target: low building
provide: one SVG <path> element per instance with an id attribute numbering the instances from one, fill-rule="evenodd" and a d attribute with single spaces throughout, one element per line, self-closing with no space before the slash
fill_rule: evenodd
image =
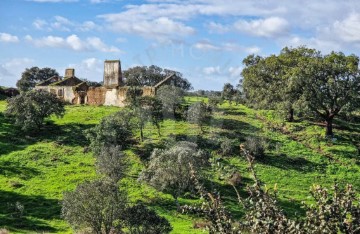
<path id="1" fill-rule="evenodd" d="M 58 98 L 62 99 L 66 102 L 73 104 L 78 104 L 101 105 L 125 106 L 126 93 L 130 86 L 124 86 L 124 83 L 122 79 L 121 65 L 120 60 L 106 60 L 104 64 L 104 69 L 103 86 L 99 87 L 89 87 L 86 82 L 83 81 L 75 76 L 75 70 L 72 68 L 65 69 L 65 77 L 54 76 L 36 85 L 34 89 L 41 89 L 56 94 Z M 170 75 L 154 86 L 149 86 L 141 87 L 143 96 L 154 96 L 158 88 L 169 81 L 173 75 Z"/>

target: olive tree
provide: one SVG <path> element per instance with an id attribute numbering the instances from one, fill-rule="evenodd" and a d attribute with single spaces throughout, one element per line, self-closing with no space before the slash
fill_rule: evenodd
<path id="1" fill-rule="evenodd" d="M 106 175 L 109 178 L 116 183 L 117 182 L 124 177 L 128 166 L 128 162 L 125 153 L 121 151 L 121 146 L 103 146 L 100 151 L 96 156 L 96 160 L 95 165 L 98 173 Z"/>
<path id="2" fill-rule="evenodd" d="M 105 180 L 97 180 L 91 182 L 87 181 L 77 186 L 74 191 L 66 192 L 64 193 L 64 197 L 62 203 L 62 209 L 61 213 L 63 218 L 70 223 L 71 226 L 76 230 L 80 230 L 86 228 L 91 228 L 94 233 L 99 234 L 105 233 L 107 234 L 112 232 L 112 230 L 121 230 L 122 226 L 122 221 L 125 209 L 126 209 L 126 195 L 117 188 L 116 184 Z"/>
<path id="3" fill-rule="evenodd" d="M 46 91 L 40 90 L 33 90 L 28 92 L 23 92 L 19 95 L 11 98 L 7 100 L 8 102 L 7 108 L 5 114 L 11 117 L 15 120 L 15 124 L 21 127 L 22 130 L 28 130 L 35 129 L 39 130 L 42 126 L 46 117 L 53 115 L 58 117 L 62 117 L 65 113 L 64 102 L 59 99 L 53 94 Z"/>
<path id="4" fill-rule="evenodd" d="M 211 112 L 209 107 L 203 102 L 196 102 L 191 105 L 190 106 L 187 112 L 187 120 L 191 123 L 197 124 L 200 128 L 201 132 L 205 132 L 204 131 L 203 127 L 206 121 L 210 118 L 210 114 Z"/>
<path id="5" fill-rule="evenodd" d="M 86 138 L 90 141 L 90 147 L 95 154 L 99 154 L 100 151 L 103 146 L 121 146 L 125 147 L 128 143 L 129 139 L 132 137 L 132 133 L 131 129 L 133 128 L 132 113 L 125 109 L 109 116 L 105 117 L 101 120 L 99 124 L 92 128 L 85 131 Z"/>
<path id="6" fill-rule="evenodd" d="M 124 220 L 126 226 L 129 230 L 131 234 L 166 234 L 172 232 L 172 227 L 166 218 L 157 215 L 155 211 L 148 209 L 145 205 L 141 204 L 137 204 L 133 206 L 128 208 L 125 210 L 126 216 Z"/>
<path id="7" fill-rule="evenodd" d="M 184 101 L 184 91 L 181 89 L 177 87 L 168 85 L 164 85 L 159 88 L 156 93 L 157 98 L 162 102 L 164 114 L 168 116 L 170 115 L 175 116 L 177 107 L 179 107 Z"/>
<path id="8" fill-rule="evenodd" d="M 193 170 L 200 174 L 200 168 L 207 164 L 207 155 L 204 151 L 197 149 L 197 145 L 194 143 L 182 141 L 167 149 L 154 149 L 151 155 L 148 167 L 141 172 L 139 179 L 140 181 L 144 181 L 158 190 L 171 194 L 174 198 L 178 205 L 177 199 L 181 194 L 192 189 L 193 185 L 190 172 Z"/>

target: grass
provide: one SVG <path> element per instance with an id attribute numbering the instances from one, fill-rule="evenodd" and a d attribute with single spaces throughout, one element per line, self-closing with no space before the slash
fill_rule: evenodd
<path id="1" fill-rule="evenodd" d="M 158 136 L 155 128 L 148 126 L 145 130 L 145 141 L 125 150 L 132 162 L 128 177 L 121 182 L 121 186 L 127 190 L 131 201 L 136 202 L 140 199 L 170 221 L 174 229 L 172 233 L 202 233 L 204 231 L 192 228 L 193 223 L 200 218 L 176 213 L 176 206 L 171 196 L 157 191 L 147 185 L 137 182 L 137 176 L 144 167 L 144 163 L 154 147 L 163 147 L 164 142 L 170 139 L 179 140 L 191 140 L 197 142 L 199 146 L 207 150 L 218 161 L 206 172 L 209 176 L 206 186 L 219 190 L 229 209 L 235 217 L 242 217 L 243 211 L 237 203 L 234 191 L 226 182 L 228 173 L 235 170 L 241 172 L 243 184 L 240 188 L 242 195 L 246 185 L 253 182 L 247 171 L 247 164 L 236 149 L 233 155 L 224 156 L 220 155 L 219 144 L 225 136 L 233 140 L 235 149 L 248 136 L 260 136 L 268 142 L 265 158 L 258 161 L 256 168 L 259 178 L 269 187 L 278 186 L 280 205 L 291 217 L 302 216 L 304 212 L 301 207 L 301 201 L 311 202 L 308 191 L 311 185 L 315 183 L 330 187 L 336 179 L 341 184 L 352 183 L 356 189 L 360 190 L 360 168 L 359 157 L 360 125 L 338 120 L 335 124 L 336 141 L 328 141 L 323 137 L 324 129 L 319 123 L 303 121 L 292 123 L 283 123 L 270 111 L 256 111 L 241 105 L 237 106 L 224 103 L 205 127 L 204 135 L 197 126 L 181 121 L 165 120 L 161 129 L 162 137 Z M 94 159 L 92 155 L 84 150 L 88 144 L 83 134 L 84 130 L 94 126 L 104 117 L 119 110 L 117 107 L 67 106 L 65 116 L 61 119 L 53 118 L 49 119 L 40 134 L 24 134 L 12 125 L 11 121 L 3 116 L 6 105 L 5 101 L 0 101 L 0 226 L 15 233 L 43 232 L 60 233 L 71 233 L 72 231 L 68 224 L 60 218 L 62 192 L 74 189 L 78 183 L 95 178 Z M 184 196 L 179 202 L 183 204 L 198 204 L 199 200 Z M 199 97 L 186 97 L 189 103 L 204 100 Z"/>

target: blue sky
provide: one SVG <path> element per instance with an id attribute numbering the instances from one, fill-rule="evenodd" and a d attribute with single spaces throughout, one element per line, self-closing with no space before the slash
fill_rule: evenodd
<path id="1" fill-rule="evenodd" d="M 264 56 L 278 52 L 285 46 L 296 46 L 303 45 L 321 50 L 324 54 L 333 51 L 342 51 L 347 54 L 359 54 L 360 38 L 360 1 L 356 0 L 337 1 L 333 0 L 218 0 L 101 0 L 0 0 L 0 85 L 13 87 L 25 69 L 34 66 L 55 68 L 62 76 L 66 67 L 74 67 L 78 77 L 101 82 L 103 74 L 103 60 L 108 59 L 121 59 L 123 70 L 136 65 L 154 65 L 179 71 L 192 83 L 195 89 L 205 89 L 220 90 L 225 82 L 236 84 L 240 78 L 243 58 L 252 53 Z"/>

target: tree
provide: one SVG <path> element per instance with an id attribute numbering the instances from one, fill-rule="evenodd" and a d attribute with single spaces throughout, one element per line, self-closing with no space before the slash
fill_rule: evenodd
<path id="1" fill-rule="evenodd" d="M 176 110 L 184 101 L 184 94 L 183 90 L 177 87 L 168 85 L 164 85 L 159 88 L 156 93 L 157 98 L 162 102 L 163 108 L 165 115 L 169 115 L 170 114 L 174 116 L 176 115 Z"/>
<path id="2" fill-rule="evenodd" d="M 98 125 L 90 129 L 86 130 L 86 137 L 90 142 L 90 147 L 97 156 L 101 151 L 102 147 L 116 146 L 120 146 L 125 147 L 128 143 L 129 140 L 132 136 L 133 121 L 132 120 L 133 117 L 131 112 L 126 109 L 122 110 L 109 116 L 103 118 Z"/>
<path id="3" fill-rule="evenodd" d="M 108 234 L 111 233 L 112 229 L 121 230 L 121 222 L 126 206 L 126 196 L 123 192 L 118 190 L 117 186 L 113 183 L 105 180 L 97 180 L 91 182 L 87 181 L 77 186 L 75 190 L 71 192 L 65 192 L 62 204 L 62 209 L 61 213 L 63 218 L 70 223 L 70 224 L 75 230 L 79 230 L 83 228 L 90 227 L 94 233 L 100 234 L 104 233 Z"/>
<path id="4" fill-rule="evenodd" d="M 105 146 L 101 148 L 101 150 L 97 156 L 96 154 L 96 160 L 95 165 L 98 173 L 106 175 L 109 178 L 114 182 L 116 183 L 125 176 L 126 171 L 128 166 L 128 162 L 126 156 L 122 151 L 121 153 L 121 146 Z"/>
<path id="5" fill-rule="evenodd" d="M 236 92 L 234 88 L 230 83 L 226 83 L 223 88 L 222 95 L 223 100 L 225 100 L 229 101 L 229 102 L 231 106 L 231 103 Z"/>
<path id="6" fill-rule="evenodd" d="M 213 94 L 208 97 L 208 102 L 209 106 L 213 109 L 216 109 L 219 104 L 222 104 L 223 101 L 221 97 L 216 95 L 213 95 Z"/>
<path id="7" fill-rule="evenodd" d="M 130 207 L 125 211 L 126 215 L 125 220 L 125 224 L 128 228 L 131 234 L 163 234 L 170 233 L 172 230 L 170 223 L 163 217 L 157 215 L 155 211 L 148 209 L 145 205 L 141 204 L 137 204 L 137 205 Z"/>
<path id="8" fill-rule="evenodd" d="M 171 83 L 175 86 L 180 88 L 183 90 L 189 90 L 192 88 L 190 82 L 185 78 L 183 76 L 180 72 L 174 71 L 168 69 L 164 69 L 154 65 L 148 66 L 150 67 L 144 66 L 137 66 L 124 71 L 124 77 L 126 77 L 125 84 L 129 86 L 153 86 L 155 85 L 171 74 L 175 74 L 174 75 L 171 80 Z"/>
<path id="9" fill-rule="evenodd" d="M 189 108 L 187 112 L 187 120 L 191 123 L 197 124 L 200 128 L 201 132 L 204 132 L 203 125 L 204 127 L 205 122 L 209 119 L 210 115 L 210 109 L 205 103 L 201 101 L 202 102 L 196 102 L 192 104 Z"/>
<path id="10" fill-rule="evenodd" d="M 274 55 L 265 58 L 258 56 L 251 55 L 243 60 L 245 67 L 242 72 L 243 80 L 243 86 L 247 103 L 256 108 L 267 109 L 274 109 L 283 116 L 290 122 L 294 120 L 294 113 L 295 109 L 300 110 L 298 102 L 302 93 L 299 82 L 296 82 L 297 77 L 293 74 L 292 69 L 299 66 L 299 63 L 301 59 L 318 56 L 318 52 L 314 50 L 303 47 L 292 49 L 285 47 L 278 56 Z"/>
<path id="11" fill-rule="evenodd" d="M 197 145 L 193 143 L 182 141 L 184 142 L 179 142 L 173 146 L 167 149 L 154 149 L 151 155 L 148 167 L 141 172 L 139 179 L 146 182 L 158 190 L 163 192 L 170 193 L 174 198 L 178 206 L 177 198 L 185 192 L 191 190 L 193 185 L 191 178 L 191 170 L 195 170 L 199 174 L 201 167 L 207 164 L 207 154 L 203 151 L 197 149 Z"/>
<path id="12" fill-rule="evenodd" d="M 45 68 L 33 67 L 31 68 L 26 68 L 26 69 L 22 74 L 21 79 L 17 81 L 16 85 L 20 91 L 28 91 L 35 87 L 36 83 L 44 81 L 54 76 L 59 76 L 58 72 L 54 69 L 46 67 Z"/>
<path id="13" fill-rule="evenodd" d="M 328 55 L 305 58 L 300 61 L 298 66 L 293 69 L 293 74 L 299 77 L 298 81 L 302 91 L 302 95 L 300 99 L 302 107 L 324 120 L 326 124 L 326 131 L 325 135 L 328 137 L 333 137 L 333 120 L 340 112 L 349 112 L 360 106 L 360 84 L 359 61 L 359 57 L 354 55 L 347 56 L 342 53 L 337 53 L 333 52 Z"/>
<path id="14" fill-rule="evenodd" d="M 34 90 L 27 92 L 23 92 L 19 95 L 8 99 L 8 103 L 5 115 L 13 117 L 16 125 L 21 126 L 21 129 L 26 131 L 28 130 L 35 129 L 39 130 L 42 126 L 45 118 L 54 115 L 60 118 L 65 114 L 64 102 L 59 99 L 53 94 L 46 91 L 38 90 Z"/>
<path id="15" fill-rule="evenodd" d="M 164 120 L 162 110 L 163 106 L 161 100 L 155 97 L 145 96 L 147 97 L 143 97 L 141 102 L 143 107 L 143 108 L 147 109 L 148 115 L 149 113 L 150 122 L 156 127 L 158 132 L 158 136 L 161 136 L 160 128 L 162 127 L 160 125 L 163 120 Z"/>

